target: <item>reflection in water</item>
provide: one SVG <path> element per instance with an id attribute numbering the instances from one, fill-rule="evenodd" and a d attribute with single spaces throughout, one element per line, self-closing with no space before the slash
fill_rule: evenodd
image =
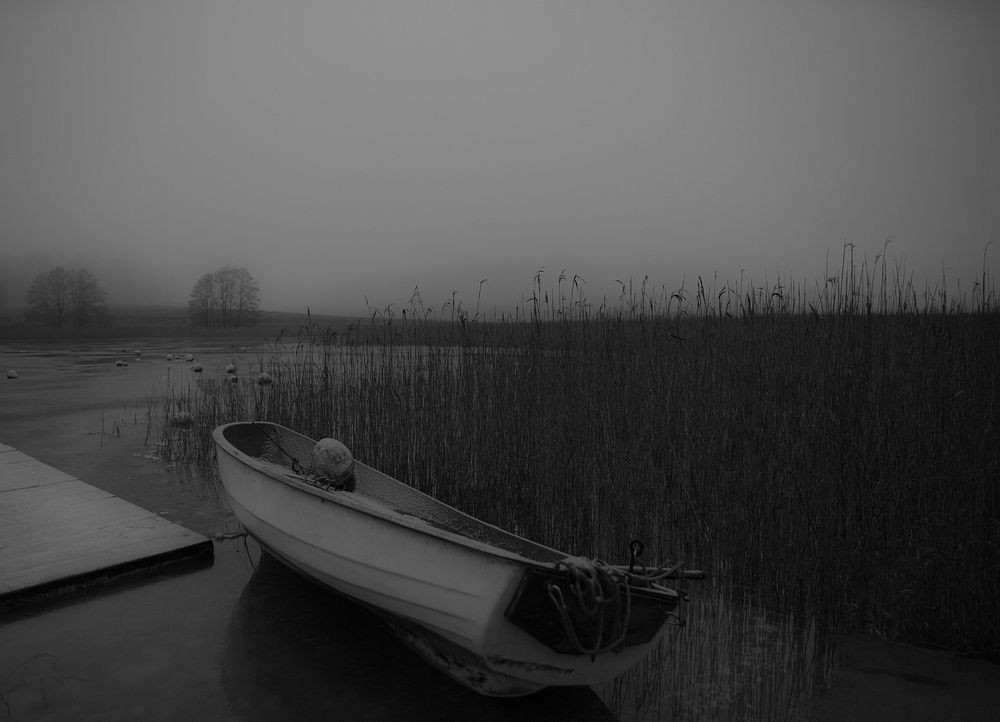
<path id="1" fill-rule="evenodd" d="M 590 688 L 552 688 L 527 697 L 512 699 L 487 698 L 467 690 L 430 667 L 399 642 L 381 623 L 359 606 L 300 577 L 265 553 L 235 606 L 223 661 L 223 682 L 234 716 L 243 720 L 332 719 L 371 720 L 547 720 L 611 720 L 615 719 Z"/>

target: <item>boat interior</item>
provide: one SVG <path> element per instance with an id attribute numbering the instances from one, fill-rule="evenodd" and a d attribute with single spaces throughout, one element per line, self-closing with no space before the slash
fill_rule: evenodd
<path id="1" fill-rule="evenodd" d="M 435 527 L 490 546 L 496 547 L 542 564 L 551 564 L 565 558 L 565 554 L 476 519 L 405 484 L 361 462 L 355 461 L 353 489 L 349 491 L 336 491 L 332 493 L 352 493 L 374 501 L 399 514 L 415 517 Z M 303 481 L 326 491 L 331 491 L 327 484 L 311 472 L 313 449 L 318 441 L 279 425 L 263 422 L 245 422 L 226 426 L 223 432 L 224 439 L 239 451 L 264 463 L 281 467 L 281 473 L 286 474 L 290 471 Z"/>

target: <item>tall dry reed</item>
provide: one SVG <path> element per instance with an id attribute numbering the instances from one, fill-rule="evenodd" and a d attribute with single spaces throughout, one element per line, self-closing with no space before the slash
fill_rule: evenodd
<path id="1" fill-rule="evenodd" d="M 818 283 L 720 284 L 699 279 L 690 290 L 623 284 L 620 298 L 594 303 L 585 297 L 582 280 L 562 274 L 551 283 L 539 272 L 531 296 L 510 315 L 471 313 L 454 297 L 438 309 L 426 307 L 417 295 L 405 312 L 381 311 L 341 335 L 306 326 L 294 339 L 276 339 L 259 364 L 275 379 L 273 385 L 224 384 L 170 399 L 164 416 L 183 406 L 197 417 L 194 430 L 164 427 L 166 451 L 183 460 L 211 461 L 210 428 L 225 421 L 249 418 L 272 420 L 311 435 L 340 437 L 363 460 L 476 516 L 573 553 L 620 560 L 633 537 L 645 541 L 649 559 L 679 558 L 708 569 L 721 589 L 781 614 L 817 619 L 825 629 L 868 633 L 976 654 L 997 654 L 1000 642 L 995 606 L 1000 594 L 1000 330 L 996 286 L 986 270 L 967 294 L 915 287 L 900 263 L 890 268 L 884 254 L 858 262 L 847 247 L 840 265 Z"/>

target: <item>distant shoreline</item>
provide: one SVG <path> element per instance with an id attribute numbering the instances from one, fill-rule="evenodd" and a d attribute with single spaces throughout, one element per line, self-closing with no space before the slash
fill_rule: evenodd
<path id="1" fill-rule="evenodd" d="M 345 316 L 315 315 L 291 312 L 263 311 L 258 324 L 234 327 L 208 327 L 190 326 L 185 307 L 124 307 L 111 309 L 111 323 L 101 326 L 57 327 L 29 324 L 22 321 L 13 321 L 11 316 L 0 317 L 0 341 L 24 340 L 45 341 L 127 338 L 156 338 L 179 337 L 204 338 L 276 338 L 281 335 L 294 337 L 311 323 L 323 330 L 345 331 L 350 325 L 359 323 L 363 319 Z"/>

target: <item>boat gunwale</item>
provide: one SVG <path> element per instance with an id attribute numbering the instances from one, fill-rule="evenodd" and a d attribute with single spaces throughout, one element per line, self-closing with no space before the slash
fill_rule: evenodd
<path id="1" fill-rule="evenodd" d="M 558 558 L 553 561 L 541 561 L 446 529 L 416 515 L 398 511 L 377 500 L 352 491 L 327 489 L 305 481 L 303 475 L 297 474 L 281 464 L 267 461 L 243 452 L 224 436 L 227 428 L 249 426 L 275 428 L 315 443 L 314 439 L 279 424 L 261 421 L 228 422 L 215 428 L 212 433 L 217 449 L 224 451 L 237 461 L 272 480 L 296 490 L 366 515 L 430 536 L 455 544 L 472 551 L 541 569 L 552 570 L 560 560 L 572 556 L 565 552 L 531 540 L 472 516 L 406 484 L 362 462 L 355 460 L 356 466 L 377 474 L 384 480 L 406 488 L 407 493 L 418 495 L 425 501 L 473 523 L 482 526 L 513 540 L 552 554 Z"/>

